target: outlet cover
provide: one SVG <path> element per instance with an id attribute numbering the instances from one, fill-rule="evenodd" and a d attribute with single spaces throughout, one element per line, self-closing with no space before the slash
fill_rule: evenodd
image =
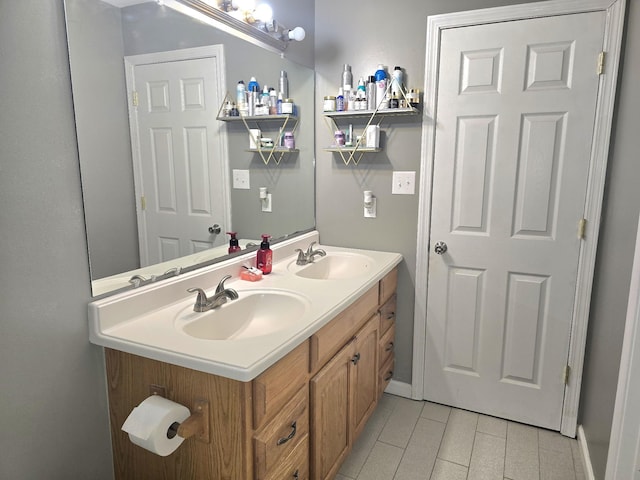
<path id="1" fill-rule="evenodd" d="M 250 189 L 250 177 L 249 170 L 245 170 L 233 169 L 232 173 L 233 175 L 233 189 Z"/>
<path id="2" fill-rule="evenodd" d="M 376 200 L 378 200 L 374 197 L 373 196 L 371 206 L 367 207 L 365 204 L 364 209 L 364 218 L 376 218 L 377 212 L 377 204 Z"/>
<path id="3" fill-rule="evenodd" d="M 262 205 L 262 212 L 272 212 L 272 194 L 268 193 L 266 199 L 262 200 L 261 199 Z"/>
<path id="4" fill-rule="evenodd" d="M 392 186 L 392 194 L 398 194 L 411 195 L 415 194 L 415 171 L 393 171 Z"/>

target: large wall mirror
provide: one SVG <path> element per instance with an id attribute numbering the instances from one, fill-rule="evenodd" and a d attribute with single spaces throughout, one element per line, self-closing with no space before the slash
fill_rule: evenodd
<path id="1" fill-rule="evenodd" d="M 65 0 L 70 62 L 93 292 L 94 297 L 186 271 L 227 258 L 228 231 L 236 231 L 243 249 L 254 249 L 262 234 L 270 234 L 275 241 L 314 228 L 314 70 L 151 1 L 121 7 L 98 0 Z M 297 107 L 297 122 L 287 129 L 294 128 L 296 150 L 266 164 L 260 155 L 249 151 L 250 136 L 246 128 L 263 126 L 216 120 L 226 97 L 234 99 L 237 82 L 255 76 L 260 84 L 277 87 L 281 70 L 287 73 L 290 95 Z M 271 212 L 264 212 L 259 189 L 266 187 L 271 197 Z M 162 235 L 154 230 L 156 223 L 172 225 L 174 233 Z M 180 123 L 182 113 L 201 115 L 187 127 Z M 278 136 L 278 126 L 264 125 L 270 136 Z M 168 213 L 171 220 L 153 218 L 157 213 Z M 141 115 L 150 112 L 164 117 L 160 125 L 153 122 L 158 115 Z M 172 131 L 167 129 L 166 122 L 177 125 Z M 180 87 L 174 91 L 167 77 Z M 234 184 L 234 174 L 243 180 Z"/>

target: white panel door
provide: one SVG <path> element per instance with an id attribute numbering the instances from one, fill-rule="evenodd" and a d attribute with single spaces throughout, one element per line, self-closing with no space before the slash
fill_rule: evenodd
<path id="1" fill-rule="evenodd" d="M 223 149 L 218 131 L 219 124 L 215 117 L 222 99 L 218 97 L 216 85 L 219 77 L 217 57 L 205 58 L 136 65 L 134 69 L 134 88 L 137 93 L 138 103 L 134 117 L 137 121 L 140 170 L 138 193 L 145 198 L 146 207 L 142 213 L 143 221 L 140 242 L 142 266 L 169 260 L 225 244 L 225 232 L 230 226 L 225 224 L 229 209 L 226 201 Z M 218 234 L 210 234 L 209 227 L 219 224 L 222 231 Z"/>
<path id="2" fill-rule="evenodd" d="M 560 426 L 564 390 L 563 373 L 567 360 L 580 245 L 576 230 L 584 209 L 598 86 L 597 60 L 603 44 L 605 13 L 597 12 L 446 29 L 442 32 L 439 70 L 428 283 L 425 372 L 425 399 L 557 430 Z M 446 253 L 436 254 L 436 242 L 446 243 Z"/>

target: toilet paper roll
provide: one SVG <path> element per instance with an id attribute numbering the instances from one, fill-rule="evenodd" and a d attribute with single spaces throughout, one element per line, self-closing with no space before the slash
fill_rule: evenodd
<path id="1" fill-rule="evenodd" d="M 185 439 L 177 435 L 170 439 L 167 433 L 174 422 L 181 423 L 191 415 L 188 408 L 158 395 L 153 395 L 146 399 L 133 409 L 120 429 L 128 433 L 130 440 L 135 444 L 151 452 L 161 456 L 167 456 L 172 453 L 180 446 Z"/>

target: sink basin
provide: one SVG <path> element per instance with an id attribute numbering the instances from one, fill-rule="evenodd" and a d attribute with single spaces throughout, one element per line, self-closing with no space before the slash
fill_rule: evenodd
<path id="1" fill-rule="evenodd" d="M 374 265 L 374 260 L 366 255 L 348 253 L 344 252 L 339 253 L 331 252 L 324 257 L 316 258 L 315 262 L 305 266 L 298 266 L 294 260 L 289 266 L 289 270 L 300 277 L 319 280 L 348 279 L 357 277 L 368 274 Z"/>
<path id="2" fill-rule="evenodd" d="M 210 340 L 239 340 L 267 335 L 290 327 L 296 324 L 310 307 L 310 301 L 305 297 L 292 292 L 276 290 L 253 290 L 251 291 L 239 291 L 239 299 L 230 301 L 218 308 L 207 312 L 194 312 L 191 305 L 181 310 L 176 317 L 176 327 L 188 335 L 196 338 Z"/>

